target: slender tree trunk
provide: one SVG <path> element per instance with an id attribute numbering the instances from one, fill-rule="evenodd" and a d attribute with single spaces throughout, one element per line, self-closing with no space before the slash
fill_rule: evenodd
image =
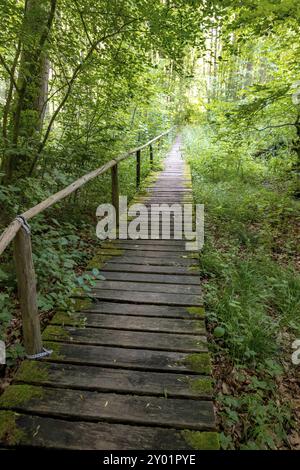
<path id="1" fill-rule="evenodd" d="M 18 75 L 18 90 L 15 94 L 12 109 L 11 125 L 8 134 L 8 141 L 12 149 L 7 155 L 3 167 L 5 171 L 4 182 L 9 182 L 13 177 L 28 175 L 40 138 L 46 109 L 45 104 L 47 99 L 49 70 L 49 64 L 47 50 L 47 44 L 55 13 L 56 0 L 27 0 L 25 9 L 23 25 L 21 36 L 21 54 Z"/>

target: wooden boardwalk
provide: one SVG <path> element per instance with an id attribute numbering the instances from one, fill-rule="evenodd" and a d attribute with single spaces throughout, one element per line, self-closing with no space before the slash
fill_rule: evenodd
<path id="1" fill-rule="evenodd" d="M 121 240 L 105 243 L 90 265 L 99 268 L 105 279 L 98 282 L 92 291 L 93 300 L 77 301 L 78 313 L 74 318 L 59 312 L 44 332 L 44 345 L 55 352 L 49 357 L 40 361 L 24 361 L 13 383 L 0 398 L 0 417 L 9 424 L 0 431 L 0 440 L 4 446 L 26 446 L 67 449 L 166 449 L 217 448 L 211 380 L 197 259 L 187 252 L 183 240 L 160 240 Z M 143 200 L 147 204 L 192 202 L 192 197 L 190 176 L 180 154 L 180 143 L 178 138 L 165 161 L 165 169 L 161 172 Z"/>

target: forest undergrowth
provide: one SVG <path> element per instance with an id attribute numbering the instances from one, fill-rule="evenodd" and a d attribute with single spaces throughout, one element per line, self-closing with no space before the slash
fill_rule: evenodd
<path id="1" fill-rule="evenodd" d="M 293 196 L 294 183 L 291 178 L 287 179 L 288 165 L 274 166 L 274 159 L 257 159 L 250 156 L 251 148 L 241 150 L 234 148 L 228 153 L 228 142 L 221 141 L 213 125 L 205 124 L 188 128 L 184 132 L 184 145 L 186 157 L 192 168 L 194 201 L 205 205 L 205 245 L 200 257 L 201 273 L 213 358 L 221 443 L 222 449 L 300 449 L 299 430 L 300 418 L 299 385 L 296 367 L 292 362 L 292 342 L 300 336 L 300 259 L 296 252 L 300 237 L 299 201 Z"/>

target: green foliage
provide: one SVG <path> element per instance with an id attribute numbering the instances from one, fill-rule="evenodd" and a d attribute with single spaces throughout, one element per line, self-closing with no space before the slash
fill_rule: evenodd
<path id="1" fill-rule="evenodd" d="M 291 266 L 278 264 L 272 255 L 278 251 L 281 256 L 287 257 L 296 250 L 297 240 L 285 230 L 289 220 L 297 216 L 298 204 L 290 195 L 289 185 L 284 193 L 278 191 L 278 187 L 282 187 L 269 165 L 252 160 L 246 155 L 237 163 L 232 155 L 228 158 L 226 147 L 219 144 L 220 150 L 215 158 L 211 158 L 211 152 L 215 150 L 216 144 L 212 143 L 212 149 L 204 150 L 202 144 L 202 155 L 198 156 L 198 141 L 193 130 L 191 135 L 187 134 L 187 150 L 192 165 L 196 200 L 205 204 L 208 230 L 206 244 L 201 257 L 201 268 L 204 275 L 212 277 L 213 281 L 208 284 L 206 298 L 209 308 L 207 313 L 210 318 L 217 317 L 221 327 L 225 327 L 227 345 L 234 356 L 251 360 L 278 351 L 277 336 L 283 326 L 299 333 L 300 280 Z M 268 187 L 264 187 L 264 181 L 268 177 Z M 218 233 L 222 233 L 222 237 L 219 241 Z"/>
<path id="2" fill-rule="evenodd" d="M 248 450 L 277 449 L 283 442 L 287 442 L 287 431 L 291 424 L 291 412 L 288 404 L 283 405 L 276 402 L 276 392 L 273 381 L 264 382 L 261 390 L 257 383 L 257 379 L 253 378 L 252 383 L 254 390 L 250 393 L 246 393 L 236 398 L 229 396 L 219 395 L 218 398 L 222 408 L 221 414 L 225 419 L 226 426 L 225 427 L 226 434 L 221 433 L 221 448 L 226 449 L 234 449 L 234 444 L 230 434 L 234 426 L 241 422 L 242 428 L 242 437 L 240 445 L 240 450 Z M 271 398 L 266 400 L 265 388 L 272 388 Z"/>
<path id="3" fill-rule="evenodd" d="M 225 449 L 239 448 L 244 449 L 270 449 L 277 448 L 288 442 L 286 434 L 292 421 L 290 407 L 277 401 L 277 377 L 282 375 L 284 371 L 280 365 L 282 352 L 285 346 L 286 335 L 291 338 L 300 333 L 300 277 L 293 264 L 293 255 L 296 251 L 297 243 L 294 232 L 286 228 L 299 218 L 299 201 L 293 197 L 293 185 L 288 182 L 285 170 L 278 175 L 270 160 L 259 161 L 251 156 L 251 145 L 241 144 L 240 149 L 232 151 L 233 143 L 229 144 L 231 136 L 225 141 L 218 139 L 218 134 L 206 125 L 201 128 L 192 128 L 184 130 L 184 142 L 187 156 L 192 168 L 194 196 L 197 202 L 205 205 L 206 242 L 200 258 L 202 277 L 206 279 L 204 286 L 205 307 L 210 328 L 214 337 L 214 352 L 225 354 L 238 367 L 252 370 L 247 386 L 238 386 L 234 395 L 219 395 L 224 432 L 220 435 L 221 447 Z M 237 428 L 239 435 L 238 444 L 233 436 Z"/>

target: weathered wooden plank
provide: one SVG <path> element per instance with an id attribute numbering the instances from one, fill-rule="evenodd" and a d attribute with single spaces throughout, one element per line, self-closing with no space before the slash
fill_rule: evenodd
<path id="1" fill-rule="evenodd" d="M 191 294 L 179 294 L 175 293 L 173 294 L 165 293 L 137 292 L 133 291 L 129 292 L 125 291 L 111 290 L 98 289 L 93 289 L 89 295 L 98 299 L 108 300 L 115 301 L 120 301 L 132 303 L 156 304 L 157 305 L 167 305 L 202 306 L 202 299 L 200 296 Z"/>
<path id="2" fill-rule="evenodd" d="M 94 288 L 94 290 L 103 289 L 108 290 L 106 289 L 122 290 L 134 292 L 141 292 L 164 293 L 191 294 L 197 295 L 201 295 L 201 291 L 200 286 L 191 285 L 173 284 L 163 284 L 151 282 L 131 282 L 126 280 L 120 281 L 112 281 L 106 280 L 96 281 Z"/>
<path id="3" fill-rule="evenodd" d="M 140 239 L 139 241 L 131 240 L 126 240 L 126 242 L 118 241 L 118 243 L 110 244 L 105 244 L 103 248 L 110 248 L 115 249 L 117 248 L 136 251 L 160 251 L 182 253 L 187 253 L 185 249 L 185 242 L 183 241 L 179 244 L 174 245 L 165 243 L 164 245 L 155 243 L 157 242 L 153 240 L 151 244 L 142 244 Z"/>
<path id="4" fill-rule="evenodd" d="M 176 275 L 154 274 L 150 273 L 120 272 L 115 272 L 105 271 L 101 270 L 101 274 L 106 280 L 115 281 L 125 281 L 123 280 L 134 282 L 149 282 L 165 284 L 197 285 L 195 286 L 200 286 L 200 280 L 198 277 L 190 275 Z M 122 265 L 123 270 L 125 265 Z"/>
<path id="5" fill-rule="evenodd" d="M 120 330 L 89 328 L 90 327 L 82 328 L 66 326 L 60 327 L 49 325 L 45 330 L 43 334 L 44 339 L 52 341 L 68 341 L 74 343 L 113 346 L 133 348 L 141 348 L 145 349 L 169 351 L 187 352 L 187 353 L 207 351 L 206 337 L 202 336 L 181 334 L 150 332 L 145 332 Z"/>
<path id="6" fill-rule="evenodd" d="M 50 324 L 74 326 L 82 324 L 87 327 L 92 327 L 114 329 L 118 329 L 157 332 L 196 334 L 205 334 L 205 326 L 203 320 L 191 320 L 181 319 L 163 318 L 143 317 L 139 316 L 119 315 L 95 313 L 87 312 L 69 316 L 59 313 L 55 315 Z"/>
<path id="7" fill-rule="evenodd" d="M 46 361 L 103 366 L 141 370 L 162 371 L 174 372 L 195 373 L 194 368 L 189 363 L 185 363 L 188 354 L 176 352 L 141 349 L 129 349 L 117 347 L 95 346 L 66 343 L 50 342 L 46 342 L 47 348 L 55 350 L 53 355 L 44 359 Z M 199 357 L 203 357 L 203 368 L 197 370 L 197 372 L 207 374 L 208 370 L 206 353 L 199 353 Z"/>
<path id="8" fill-rule="evenodd" d="M 123 243 L 125 244 L 136 245 L 134 244 L 142 245 L 146 247 L 148 245 L 153 245 L 154 242 L 151 240 L 132 240 L 130 239 L 126 240 L 118 239 L 111 242 L 105 242 L 105 244 L 112 245 L 110 246 L 117 248 L 120 244 L 120 247 Z M 156 240 L 155 242 L 155 246 L 165 246 L 167 250 L 170 247 L 176 247 L 180 246 L 185 247 L 185 241 L 183 240 Z"/>
<path id="9" fill-rule="evenodd" d="M 196 407 L 194 401 L 187 399 L 166 398 L 149 396 L 126 395 L 79 390 L 48 388 L 43 386 L 43 389 L 31 387 L 32 398 L 27 397 L 25 402 L 13 403 L 9 407 L 9 396 L 21 394 L 24 385 L 19 385 L 11 385 L 0 398 L 0 405 L 4 402 L 5 408 L 53 417 L 68 418 L 85 421 L 104 421 L 122 424 L 134 424 L 166 427 L 178 429 L 190 429 L 207 431 L 215 429 L 213 404 L 208 401 L 198 401 Z"/>
<path id="10" fill-rule="evenodd" d="M 148 395 L 183 398 L 211 398 L 210 378 L 206 376 L 201 376 L 177 374 L 166 372 L 156 372 L 125 369 L 118 369 L 81 365 L 50 363 L 40 363 L 33 368 L 40 372 L 36 374 L 31 374 L 32 364 L 25 361 L 21 366 L 15 378 L 14 383 L 28 383 L 38 385 L 45 385 L 66 388 L 107 392 L 128 393 L 140 395 Z"/>
<path id="11" fill-rule="evenodd" d="M 168 203 L 166 208 L 163 202 L 159 202 L 158 205 L 149 204 L 148 201 L 143 201 L 143 205 L 146 207 L 148 214 L 155 213 L 155 214 L 162 213 L 169 213 L 171 209 L 171 207 Z M 178 201 L 174 204 L 178 204 L 182 206 L 185 202 L 186 201 L 179 201 Z"/>
<path id="12" fill-rule="evenodd" d="M 193 200 L 191 196 L 186 195 L 185 197 L 184 195 L 184 201 L 179 199 L 175 197 L 167 197 L 161 196 L 161 197 L 153 195 L 152 197 L 151 194 L 147 200 L 148 205 L 159 204 L 169 204 L 169 205 L 181 203 L 186 203 L 193 204 Z"/>
<path id="13" fill-rule="evenodd" d="M 185 440 L 182 433 L 173 429 L 105 423 L 105 422 L 98 423 L 74 421 L 69 421 L 44 417 L 25 415 L 18 415 L 15 416 L 17 427 L 20 431 L 20 445 L 42 448 L 57 449 L 80 450 L 133 450 L 137 449 L 142 450 L 150 449 L 173 450 L 179 450 L 190 449 L 189 444 Z M 9 436 L 5 436 L 4 444 L 9 445 Z"/>
<path id="14" fill-rule="evenodd" d="M 89 305 L 84 311 L 104 313 L 110 313 L 120 315 L 126 315 L 147 316 L 154 317 L 177 318 L 184 318 L 188 319 L 201 317 L 204 313 L 203 308 L 192 308 L 181 306 L 165 306 L 153 305 L 133 304 L 96 301 Z"/>
<path id="15" fill-rule="evenodd" d="M 124 249 L 120 254 L 122 256 L 115 255 L 116 252 L 115 249 L 103 249 L 99 254 L 106 256 L 114 256 L 114 258 L 121 259 L 124 257 L 128 258 L 132 257 L 137 258 L 145 258 L 143 257 L 152 258 L 157 258 L 162 259 L 166 258 L 175 262 L 181 262 L 181 260 L 186 260 L 195 259 L 197 258 L 191 258 L 193 254 L 190 252 L 178 252 L 158 251 L 152 250 L 154 251 L 146 250 L 128 250 Z"/>
<path id="16" fill-rule="evenodd" d="M 143 256 L 141 253 L 140 256 L 136 255 L 120 256 L 114 256 L 108 260 L 110 263 L 125 264 L 149 265 L 158 266 L 185 266 L 189 267 L 194 266 L 198 266 L 197 260 L 178 257 L 179 258 L 170 259 L 170 257 L 153 257 Z M 100 262 L 99 265 L 100 268 Z"/>
<path id="17" fill-rule="evenodd" d="M 108 262 L 103 264 L 102 269 L 106 271 L 115 272 L 126 272 L 145 273 L 160 274 L 183 275 L 199 277 L 200 273 L 199 268 L 196 264 L 191 267 L 181 266 L 165 266 L 155 265 L 139 264 L 125 263 L 117 264 Z"/>

